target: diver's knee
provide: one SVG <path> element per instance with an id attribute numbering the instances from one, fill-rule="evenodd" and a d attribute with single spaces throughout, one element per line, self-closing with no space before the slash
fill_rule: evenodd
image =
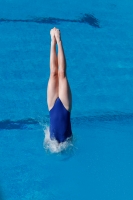
<path id="1" fill-rule="evenodd" d="M 57 78 L 58 76 L 58 72 L 53 70 L 53 71 L 50 72 L 50 78 Z"/>
<path id="2" fill-rule="evenodd" d="M 65 71 L 59 71 L 58 74 L 59 79 L 63 79 L 67 76 L 66 75 Z"/>

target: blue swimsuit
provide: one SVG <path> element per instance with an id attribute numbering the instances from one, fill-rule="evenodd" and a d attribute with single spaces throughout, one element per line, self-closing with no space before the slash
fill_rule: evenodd
<path id="1" fill-rule="evenodd" d="M 61 98 L 57 98 L 53 107 L 49 112 L 50 112 L 50 138 L 52 139 L 56 139 L 59 143 L 62 142 L 63 142 L 72 135 L 71 127 L 70 116 L 70 112 L 67 110 L 66 109 L 60 99 Z"/>

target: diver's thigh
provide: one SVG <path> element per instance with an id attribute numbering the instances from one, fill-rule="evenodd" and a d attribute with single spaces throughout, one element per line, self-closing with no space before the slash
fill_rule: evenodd
<path id="1" fill-rule="evenodd" d="M 66 109 L 70 111 L 72 106 L 72 98 L 71 91 L 68 81 L 66 77 L 62 78 L 60 78 L 59 81 L 59 97 L 63 104 Z"/>
<path id="2" fill-rule="evenodd" d="M 56 98 L 57 100 L 58 94 L 58 77 L 53 77 L 55 78 L 51 77 L 50 78 L 48 83 L 47 92 L 47 99 L 48 109 L 50 110 L 53 106 L 55 102 Z"/>

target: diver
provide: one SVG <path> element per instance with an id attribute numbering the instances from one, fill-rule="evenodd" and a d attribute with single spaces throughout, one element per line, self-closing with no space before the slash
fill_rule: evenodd
<path id="1" fill-rule="evenodd" d="M 50 136 L 51 140 L 56 140 L 60 143 L 65 141 L 70 138 L 71 138 L 72 134 L 70 117 L 72 106 L 72 97 L 70 87 L 67 79 L 66 72 L 66 61 L 62 42 L 61 37 L 60 30 L 56 28 L 52 28 L 50 32 L 51 37 L 50 58 L 50 75 L 48 83 L 47 92 L 47 101 L 50 117 Z M 56 55 L 56 44 L 58 47 L 58 52 Z"/>

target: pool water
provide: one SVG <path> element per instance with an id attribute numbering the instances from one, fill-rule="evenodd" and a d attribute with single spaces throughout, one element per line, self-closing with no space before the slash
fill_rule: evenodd
<path id="1" fill-rule="evenodd" d="M 133 97 L 133 22 L 133 2 L 124 0 L 120 1 L 116 0 L 112 1 L 80 1 L 68 0 L 52 2 L 52 1 L 47 2 L 40 0 L 35 2 L 29 1 L 5 1 L 1 0 L 0 13 L 0 77 L 1 81 L 0 88 L 0 137 L 1 141 L 0 148 L 0 200 L 52 200 L 56 199 L 71 200 L 75 199 L 78 200 L 98 200 L 102 199 L 115 200 L 133 200 L 133 105 L 132 101 Z M 73 96 L 73 107 L 71 116 L 73 135 L 73 142 L 65 145 L 65 150 L 56 152 L 50 150 L 44 145 L 45 131 L 49 124 L 49 115 L 46 102 L 46 95 L 47 83 L 49 76 L 49 61 L 50 41 L 49 30 L 55 26 L 61 30 L 63 43 L 67 61 L 67 73 Z"/>

